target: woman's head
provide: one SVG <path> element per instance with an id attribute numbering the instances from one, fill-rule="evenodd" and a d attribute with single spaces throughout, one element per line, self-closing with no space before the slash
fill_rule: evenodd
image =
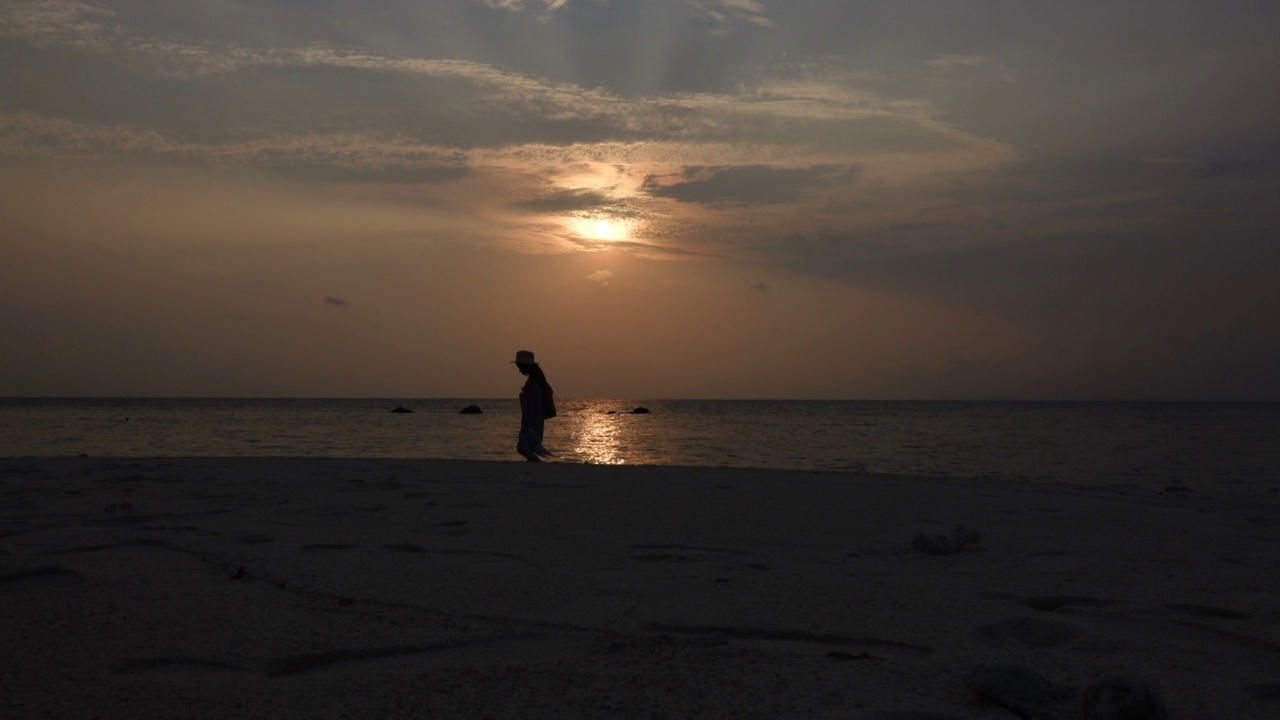
<path id="1" fill-rule="evenodd" d="M 528 350 L 521 350 L 516 352 L 516 359 L 513 361 L 516 365 L 521 374 L 532 377 L 545 383 L 545 375 L 536 361 L 534 353 Z"/>

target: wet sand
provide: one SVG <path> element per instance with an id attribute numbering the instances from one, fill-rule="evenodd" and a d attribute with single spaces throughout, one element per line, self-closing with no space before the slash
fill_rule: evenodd
<path id="1" fill-rule="evenodd" d="M 899 718 L 1016 718 L 1013 710 L 974 693 L 965 680 L 977 668 L 1017 665 L 1069 689 L 1117 675 L 1139 678 L 1160 693 L 1174 718 L 1276 718 L 1280 709 L 1280 482 L 1242 494 L 807 472 L 440 461 L 289 459 L 74 459 L 0 459 L 0 718 Z M 953 554 L 930 554 L 911 547 L 917 534 L 949 536 L 958 523 L 982 536 Z M 1079 699 L 1037 708 L 1042 717 L 1082 718 Z"/>

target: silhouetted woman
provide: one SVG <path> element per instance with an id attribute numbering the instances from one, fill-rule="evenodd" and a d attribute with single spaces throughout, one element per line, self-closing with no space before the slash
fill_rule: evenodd
<path id="1" fill-rule="evenodd" d="M 544 423 L 545 419 L 555 417 L 556 413 L 552 390 L 532 351 L 522 350 L 517 352 L 515 363 L 520 372 L 528 377 L 520 393 L 521 417 L 521 425 L 517 443 L 517 452 L 531 462 L 540 462 L 540 457 L 552 455 L 543 445 Z"/>

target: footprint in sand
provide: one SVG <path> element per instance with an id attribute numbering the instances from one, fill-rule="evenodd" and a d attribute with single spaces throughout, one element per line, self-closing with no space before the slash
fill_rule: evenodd
<path id="1" fill-rule="evenodd" d="M 410 543 L 398 543 L 394 544 L 388 544 L 383 546 L 385 549 L 402 552 L 413 553 L 423 553 L 426 551 L 422 546 Z"/>
<path id="2" fill-rule="evenodd" d="M 43 566 L 14 570 L 0 570 L 0 586 L 66 586 L 83 584 L 84 578 L 80 573 L 67 569 L 54 566 Z"/>
<path id="3" fill-rule="evenodd" d="M 160 547 L 165 545 L 165 542 L 155 539 L 140 539 L 136 540 L 105 544 L 88 546 L 80 546 L 44 553 L 47 555 L 58 555 L 97 552 L 124 548 L 139 547 Z"/>
<path id="4" fill-rule="evenodd" d="M 1196 604 L 1173 603 L 1163 606 L 1168 609 L 1201 617 L 1220 619 L 1252 619 L 1253 615 L 1228 609 Z"/>
<path id="5" fill-rule="evenodd" d="M 964 720 L 964 717 L 953 715 L 944 715 L 939 712 L 917 712 L 913 710 L 876 710 L 867 715 L 858 715 L 859 719 L 864 720 Z"/>
<path id="6" fill-rule="evenodd" d="M 441 528 L 440 533 L 444 535 L 456 536 L 467 535 L 470 531 L 469 524 L 470 520 L 453 520 L 435 523 L 436 527 Z"/>
<path id="7" fill-rule="evenodd" d="M 169 657 L 146 658 L 122 661 L 110 667 L 110 671 L 119 674 L 138 674 L 150 672 L 179 670 L 193 670 L 247 672 L 246 668 L 196 657 L 173 656 Z"/>
<path id="8" fill-rule="evenodd" d="M 722 565 L 740 566 L 755 570 L 768 571 L 773 569 L 768 564 L 737 559 L 739 557 L 751 554 L 736 549 L 726 548 L 693 546 L 677 544 L 640 544 L 628 546 L 633 550 L 646 550 L 651 551 L 630 556 L 634 561 L 676 563 L 695 562 L 704 562 Z"/>
<path id="9" fill-rule="evenodd" d="M 1079 639 L 1082 633 L 1074 626 L 1066 623 L 1036 618 L 1016 618 L 978 626 L 971 631 L 970 636 L 974 642 L 991 647 L 1002 647 L 1009 644 L 1041 648 L 1065 647 Z"/>
<path id="10" fill-rule="evenodd" d="M 1115 601 L 1084 596 L 1057 595 L 1059 596 L 1040 596 L 1032 597 L 1022 600 L 1020 604 L 1037 611 L 1046 612 L 1055 612 L 1063 610 L 1069 610 L 1076 607 L 1089 608 L 1097 608 L 1110 607 L 1116 605 Z"/>
<path id="11" fill-rule="evenodd" d="M 789 644 L 802 647 L 818 648 L 825 647 L 848 647 L 874 650 L 885 653 L 915 656 L 934 653 L 934 647 L 872 637 L 856 637 L 791 630 L 776 630 L 748 627 L 718 626 L 687 626 L 653 622 L 647 622 L 640 625 L 640 630 L 690 636 L 694 640 L 712 638 L 722 638 L 726 640 Z M 838 650 L 834 655 L 827 653 L 832 657 L 840 657 Z M 846 653 L 851 658 L 859 657 Z M 865 659 L 875 659 L 874 655 Z"/>
<path id="12" fill-rule="evenodd" d="M 1256 700 L 1267 702 L 1275 702 L 1280 701 L 1280 683 L 1267 683 L 1245 686 L 1244 691 Z"/>
<path id="13" fill-rule="evenodd" d="M 638 561 L 661 562 L 686 562 L 690 560 L 688 556 L 676 554 L 660 553 L 653 553 L 649 554 L 635 555 L 631 558 Z"/>

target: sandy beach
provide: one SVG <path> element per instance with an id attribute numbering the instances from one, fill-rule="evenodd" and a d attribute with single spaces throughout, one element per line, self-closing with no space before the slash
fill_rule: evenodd
<path id="1" fill-rule="evenodd" d="M 1171 718 L 1276 718 L 1280 708 L 1280 483 L 1244 494 L 779 471 L 485 462 L 295 459 L 0 459 L 0 718 L 870 718 L 1084 718 L 1080 691 L 1107 677 L 1139 678 L 1163 699 Z M 993 667 L 1030 671 L 1062 690 L 1060 699 L 1004 704 L 972 689 L 974 672 Z M 955 553 L 933 555 L 916 536 L 951 538 L 957 524 L 981 534 Z"/>

